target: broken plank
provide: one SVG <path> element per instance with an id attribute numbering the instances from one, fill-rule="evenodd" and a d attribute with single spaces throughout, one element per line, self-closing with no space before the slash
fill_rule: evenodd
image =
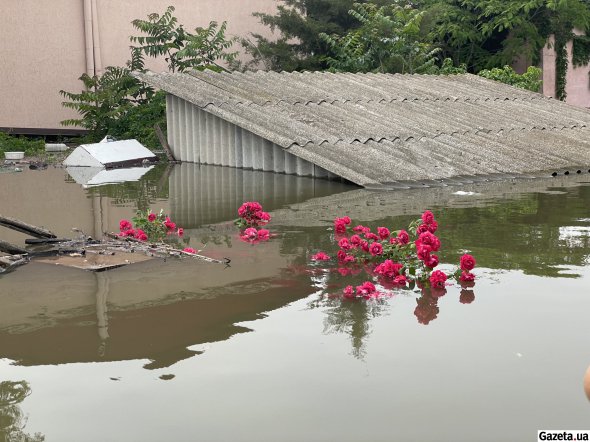
<path id="1" fill-rule="evenodd" d="M 18 246 L 11 244 L 2 240 L 0 240 L 0 252 L 2 252 L 7 253 L 11 255 L 22 254 L 28 254 L 27 250 Z"/>
<path id="2" fill-rule="evenodd" d="M 177 162 L 176 158 L 175 158 L 173 153 L 162 130 L 158 124 L 157 123 L 154 127 L 157 137 L 158 138 L 161 145 L 164 150 L 167 157 L 168 161 L 173 162 Z"/>
<path id="3" fill-rule="evenodd" d="M 0 274 L 9 272 L 13 270 L 17 267 L 28 263 L 29 261 L 28 257 L 24 257 L 17 255 L 11 257 L 0 257 Z"/>
<path id="4" fill-rule="evenodd" d="M 85 249 L 73 249 L 69 248 L 67 249 L 55 249 L 39 251 L 29 251 L 29 256 L 34 257 L 47 257 L 51 256 L 70 255 L 72 254 L 77 256 L 81 256 L 85 255 Z"/>
<path id="5" fill-rule="evenodd" d="M 46 229 L 26 223 L 20 220 L 13 218 L 0 215 L 0 225 L 8 228 L 14 230 L 33 236 L 37 238 L 56 238 L 56 235 L 52 232 Z"/>
<path id="6" fill-rule="evenodd" d="M 65 242 L 72 241 L 71 239 L 59 238 L 37 238 L 35 239 L 25 239 L 25 244 L 35 245 L 40 244 L 45 244 L 60 243 Z"/>

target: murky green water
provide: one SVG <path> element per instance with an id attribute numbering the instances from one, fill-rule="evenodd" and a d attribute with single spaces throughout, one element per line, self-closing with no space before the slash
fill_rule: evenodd
<path id="1" fill-rule="evenodd" d="M 0 278 L 0 405 L 0 439 L 38 433 L 48 441 L 195 441 L 506 441 L 535 440 L 538 429 L 590 429 L 590 406 L 582 387 L 582 377 L 590 362 L 590 179 L 587 175 L 544 181 L 500 182 L 459 188 L 423 189 L 393 193 L 370 192 L 336 183 L 225 168 L 185 165 L 151 170 L 140 182 L 83 189 L 61 169 L 0 175 L 0 213 L 49 227 L 60 235 L 72 236 L 71 226 L 93 236 L 117 229 L 119 218 L 130 218 L 137 208 L 165 209 L 185 230 L 185 242 L 212 257 L 230 257 L 231 267 L 192 261 L 150 261 L 98 274 L 34 262 Z M 478 283 L 471 291 L 449 286 L 447 294 L 438 300 L 408 290 L 378 301 L 347 302 L 332 296 L 347 285 L 367 278 L 309 265 L 309 255 L 318 250 L 332 250 L 328 230 L 334 217 L 349 214 L 355 221 L 372 226 L 403 227 L 426 208 L 432 209 L 439 220 L 443 262 L 453 263 L 467 250 L 478 258 Z M 231 221 L 241 201 L 258 199 L 272 214 L 271 230 L 277 234 L 271 241 L 254 246 L 240 242 Z M 2 228 L 0 238 L 21 244 L 25 236 Z"/>

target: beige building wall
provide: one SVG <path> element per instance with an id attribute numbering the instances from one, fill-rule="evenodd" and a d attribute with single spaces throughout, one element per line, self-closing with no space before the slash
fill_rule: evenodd
<path id="1" fill-rule="evenodd" d="M 257 11 L 272 13 L 276 10 L 276 0 L 144 0 L 140 1 L 118 0 L 55 0 L 43 2 L 36 0 L 1 0 L 0 31 L 0 128 L 37 129 L 64 130 L 59 121 L 78 115 L 61 106 L 60 90 L 79 92 L 82 87 L 78 77 L 93 68 L 98 72 L 110 65 L 123 65 L 129 57 L 129 35 L 138 35 L 130 23 L 134 18 L 145 18 L 152 12 L 163 13 L 168 5 L 174 5 L 179 22 L 189 29 L 207 25 L 212 20 L 228 22 L 228 35 L 245 36 L 252 32 L 270 36 L 269 29 L 259 24 L 252 13 Z M 162 70 L 166 67 L 164 61 L 149 60 L 148 67 L 155 70 Z"/>
<path id="2" fill-rule="evenodd" d="M 566 78 L 566 102 L 572 105 L 585 108 L 590 108 L 590 82 L 589 78 L 590 70 L 590 65 L 578 67 L 574 67 L 572 62 L 573 42 L 569 41 L 566 45 L 566 49 L 569 63 Z M 543 89 L 543 95 L 550 97 L 555 97 L 556 91 L 556 70 L 555 68 L 556 54 L 554 47 L 555 40 L 553 35 L 549 37 L 548 44 L 542 49 Z M 582 35 L 584 31 L 574 30 L 575 34 Z"/>

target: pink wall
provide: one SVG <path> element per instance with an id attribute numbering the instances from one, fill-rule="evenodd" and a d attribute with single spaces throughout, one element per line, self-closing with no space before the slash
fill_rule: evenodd
<path id="1" fill-rule="evenodd" d="M 590 108 L 590 78 L 589 80 L 590 65 L 582 67 L 574 67 L 572 63 L 572 47 L 573 43 L 569 41 L 566 46 L 569 62 L 569 66 L 566 78 L 566 94 L 567 92 L 566 102 L 579 107 Z M 550 36 L 548 45 L 543 48 L 542 53 L 543 85 L 543 94 L 550 97 L 555 97 L 555 83 L 556 77 L 555 62 L 556 54 L 554 48 L 554 37 Z M 574 32 L 579 35 L 583 33 L 581 31 L 575 30 Z"/>
<path id="2" fill-rule="evenodd" d="M 63 129 L 59 122 L 67 118 L 75 117 L 76 113 L 61 107 L 62 98 L 59 93 L 60 89 L 77 92 L 83 88 L 77 78 L 87 70 L 85 49 L 84 0 L 1 0 L 0 31 L 0 128 L 12 128 Z M 258 11 L 273 13 L 276 9 L 276 0 L 144 0 L 140 1 L 92 0 L 96 5 L 98 37 L 102 66 L 123 65 L 129 57 L 129 36 L 136 33 L 131 24 L 132 19 L 147 17 L 148 13 L 157 12 L 162 14 L 170 3 L 176 7 L 175 15 L 186 28 L 209 25 L 209 20 L 228 21 L 228 35 L 247 36 L 251 31 L 271 36 L 269 29 L 259 24 L 252 12 Z M 166 67 L 163 61 L 152 60 L 147 64 L 151 69 L 162 70 Z"/>

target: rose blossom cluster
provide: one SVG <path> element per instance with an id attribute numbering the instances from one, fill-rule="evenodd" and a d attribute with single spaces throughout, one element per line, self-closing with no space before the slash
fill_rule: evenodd
<path id="1" fill-rule="evenodd" d="M 417 284 L 421 287 L 431 288 L 438 297 L 444 294 L 448 278 L 452 276 L 463 285 L 473 284 L 475 276 L 471 271 L 475 266 L 475 258 L 467 253 L 461 257 L 459 270 L 451 274 L 435 269 L 439 264 L 438 252 L 441 246 L 441 241 L 435 234 L 439 228 L 432 212 L 427 210 L 405 230 L 392 231 L 386 227 L 377 227 L 376 231 L 362 225 L 353 226 L 350 218 L 346 216 L 334 220 L 335 239 L 339 248 L 335 257 L 339 265 L 339 271 L 342 275 L 353 272 L 340 271 L 348 266 L 363 266 L 368 273 L 374 276 L 383 287 L 392 289 L 405 287 Z M 348 298 L 360 297 L 364 298 L 373 297 L 379 294 L 372 282 L 368 281 L 355 288 L 348 286 L 344 289 L 344 296 Z M 311 261 L 328 261 L 332 257 L 321 251 L 311 256 Z"/>
<path id="2" fill-rule="evenodd" d="M 119 223 L 120 232 L 117 236 L 122 237 L 128 237 L 136 239 L 143 242 L 149 241 L 154 242 L 162 241 L 167 235 L 175 235 L 181 238 L 184 234 L 184 229 L 178 226 L 171 220 L 169 216 L 164 215 L 162 211 L 158 214 L 151 212 L 151 209 L 144 212 L 139 211 L 133 219 L 133 223 L 126 219 L 121 219 Z"/>
<path id="3" fill-rule="evenodd" d="M 267 224 L 271 219 L 270 215 L 266 212 L 264 212 L 260 203 L 256 202 L 244 202 L 238 210 L 239 218 L 234 222 L 241 229 L 243 229 L 240 234 L 240 240 L 251 243 L 256 243 L 270 240 L 270 234 L 269 230 L 262 228 L 255 228 Z"/>
<path id="4" fill-rule="evenodd" d="M 256 227 L 266 225 L 271 219 L 270 215 L 266 212 L 264 212 L 260 203 L 256 202 L 244 202 L 238 210 L 239 219 L 235 223 L 241 228 L 252 227 Z"/>

